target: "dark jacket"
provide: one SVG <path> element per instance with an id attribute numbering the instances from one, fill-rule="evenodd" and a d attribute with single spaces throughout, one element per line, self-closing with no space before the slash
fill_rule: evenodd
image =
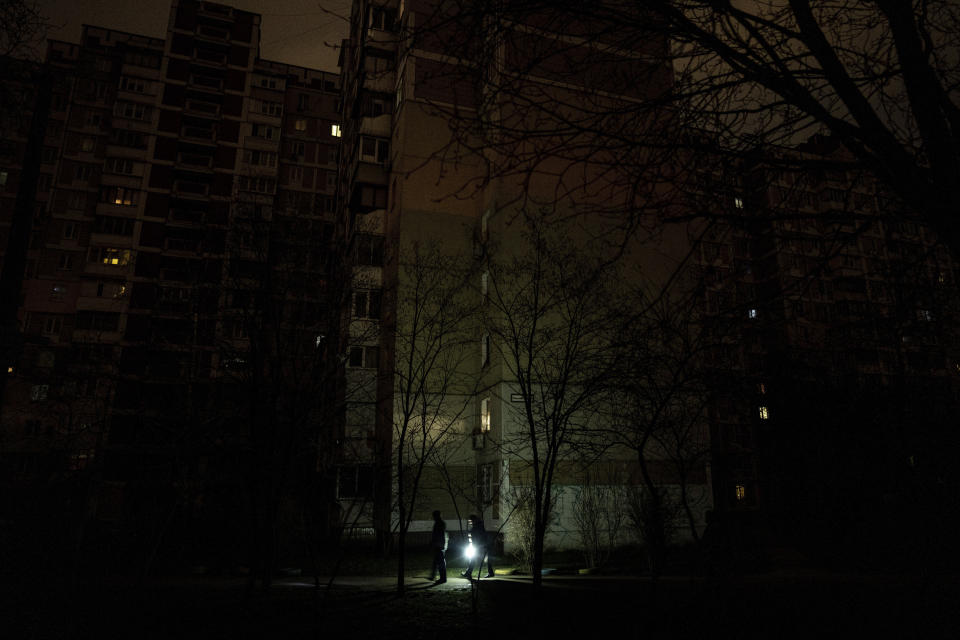
<path id="1" fill-rule="evenodd" d="M 434 522 L 431 538 L 431 548 L 441 550 L 446 550 L 447 544 L 446 523 L 442 520 L 438 520 Z"/>

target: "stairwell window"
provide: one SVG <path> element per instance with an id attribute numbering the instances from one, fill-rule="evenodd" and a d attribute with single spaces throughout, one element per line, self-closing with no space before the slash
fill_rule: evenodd
<path id="1" fill-rule="evenodd" d="M 491 427 L 490 408 L 490 397 L 481 400 L 480 415 L 480 430 L 485 433 L 490 431 Z"/>
<path id="2" fill-rule="evenodd" d="M 331 136 L 339 138 L 342 134 L 341 129 L 341 125 L 335 123 L 331 125 Z"/>
<path id="3" fill-rule="evenodd" d="M 482 336 L 481 341 L 481 366 L 485 367 L 489 364 L 490 360 L 490 336 L 488 332 Z"/>

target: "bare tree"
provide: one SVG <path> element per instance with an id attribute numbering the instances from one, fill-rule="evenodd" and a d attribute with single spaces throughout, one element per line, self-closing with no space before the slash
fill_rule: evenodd
<path id="1" fill-rule="evenodd" d="M 956 177 L 960 171 L 957 137 L 960 133 L 960 107 L 957 102 L 957 63 L 960 16 L 955 3 L 949 1 L 864 3 L 843 1 L 814 3 L 804 0 L 750 3 L 665 1 L 644 4 L 660 19 L 672 42 L 672 64 L 676 74 L 674 96 L 684 107 L 689 120 L 717 133 L 718 146 L 736 154 L 763 144 L 795 144 L 811 133 L 826 129 L 942 237 L 956 256 L 960 247 L 960 231 L 955 214 L 960 198 Z"/>
<path id="2" fill-rule="evenodd" d="M 499 367 L 506 386 L 518 395 L 511 398 L 514 410 L 503 427 L 500 448 L 521 470 L 518 475 L 529 488 L 534 521 L 531 561 L 534 585 L 540 586 L 544 541 L 553 508 L 555 474 L 559 462 L 576 451 L 605 445 L 594 438 L 594 429 L 614 371 L 617 356 L 612 328 L 608 279 L 612 274 L 583 256 L 565 237 L 544 227 L 541 220 L 529 218 L 524 238 L 524 249 L 501 257 L 492 254 L 489 263 L 487 333 L 484 337 L 484 366 Z"/>
<path id="3" fill-rule="evenodd" d="M 469 287 L 471 269 L 459 266 L 464 262 L 454 256 L 444 255 L 438 245 L 419 246 L 415 242 L 408 252 L 401 253 L 396 288 L 396 318 L 390 332 L 394 347 L 392 372 L 394 392 L 393 427 L 394 485 L 398 518 L 398 560 L 397 591 L 404 591 L 406 536 L 417 506 L 421 484 L 426 469 L 442 466 L 451 440 L 463 441 L 462 421 L 472 413 L 477 380 L 470 365 L 475 357 L 477 309 L 473 292 Z"/>

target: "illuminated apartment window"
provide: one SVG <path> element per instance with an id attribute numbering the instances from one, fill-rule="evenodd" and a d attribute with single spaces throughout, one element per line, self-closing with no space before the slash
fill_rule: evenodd
<path id="1" fill-rule="evenodd" d="M 929 322 L 933 320 L 932 312 L 928 309 L 917 309 L 917 319 L 921 321 Z"/>
<path id="2" fill-rule="evenodd" d="M 306 119 L 296 119 L 295 122 L 295 127 L 294 127 L 296 131 L 302 132 L 307 130 L 307 123 Z"/>
<path id="3" fill-rule="evenodd" d="M 734 197 L 733 204 L 734 202 L 734 207 L 737 209 L 743 209 L 744 207 L 744 202 L 742 198 L 740 197 Z"/>
<path id="4" fill-rule="evenodd" d="M 485 398 L 481 400 L 480 419 L 480 426 L 481 432 L 489 432 L 491 424 L 490 419 L 490 398 Z"/>
<path id="5" fill-rule="evenodd" d="M 735 496 L 737 501 L 740 502 L 745 501 L 746 497 L 745 485 L 735 485 Z"/>
<path id="6" fill-rule="evenodd" d="M 758 310 L 754 308 L 750 308 L 752 309 L 749 309 L 747 314 L 749 319 L 756 319 L 758 315 Z"/>
<path id="7" fill-rule="evenodd" d="M 331 135 L 334 137 L 341 137 L 342 133 L 341 132 L 341 126 L 338 124 L 331 124 Z"/>
<path id="8" fill-rule="evenodd" d="M 132 251 L 128 249 L 123 249 L 108 247 L 90 247 L 87 261 L 112 266 L 126 266 L 130 263 L 132 256 Z"/>
<path id="9" fill-rule="evenodd" d="M 769 414 L 768 407 L 764 406 L 760 406 L 758 409 L 759 416 L 761 420 L 769 420 Z"/>

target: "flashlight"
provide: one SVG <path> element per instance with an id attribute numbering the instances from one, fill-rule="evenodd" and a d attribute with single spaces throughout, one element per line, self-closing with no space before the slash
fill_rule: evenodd
<path id="1" fill-rule="evenodd" d="M 464 554 L 466 558 L 471 559 L 475 556 L 475 550 L 474 546 L 471 541 L 466 548 Z"/>

